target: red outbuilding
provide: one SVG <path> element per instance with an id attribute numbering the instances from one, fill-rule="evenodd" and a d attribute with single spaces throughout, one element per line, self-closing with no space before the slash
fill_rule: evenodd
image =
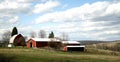
<path id="1" fill-rule="evenodd" d="M 27 43 L 27 47 L 30 48 L 35 48 L 44 47 L 48 46 L 48 43 L 51 42 L 61 43 L 60 40 L 53 38 L 54 39 L 48 38 L 32 38 L 28 40 Z"/>
<path id="2" fill-rule="evenodd" d="M 63 51 L 85 51 L 85 46 L 83 45 L 79 45 L 81 46 L 65 46 L 63 49 Z"/>

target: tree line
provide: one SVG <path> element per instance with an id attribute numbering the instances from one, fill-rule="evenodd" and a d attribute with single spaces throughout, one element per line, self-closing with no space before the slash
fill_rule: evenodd
<path id="1" fill-rule="evenodd" d="M 38 38 L 50 38 L 55 38 L 65 41 L 69 40 L 69 38 L 68 34 L 64 33 L 65 32 L 61 33 L 62 34 L 58 37 L 55 37 L 55 35 L 53 31 L 50 32 L 48 36 L 48 37 L 47 36 L 46 31 L 44 30 L 40 30 L 38 33 Z M 33 38 L 37 37 L 37 33 L 33 31 L 30 32 L 30 37 Z"/>
<path id="2" fill-rule="evenodd" d="M 10 38 L 15 35 L 18 34 L 18 30 L 17 27 L 13 27 L 12 32 L 8 30 L 5 31 L 2 35 L 0 46 L 0 47 L 4 46 L 3 47 L 8 45 L 9 43 Z M 68 40 L 68 34 L 65 33 L 61 33 L 61 36 L 59 37 L 55 37 L 55 35 L 53 31 L 51 31 L 48 36 L 48 37 L 47 36 L 47 35 L 45 30 L 41 30 L 38 32 L 38 37 L 40 38 L 55 38 L 65 41 Z M 37 37 L 37 36 L 36 32 L 32 31 L 30 33 L 30 37 L 34 38 Z M 27 37 L 28 36 L 24 36 L 25 40 Z"/>

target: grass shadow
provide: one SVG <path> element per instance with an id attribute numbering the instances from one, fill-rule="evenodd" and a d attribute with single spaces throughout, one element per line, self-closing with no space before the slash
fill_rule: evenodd
<path id="1" fill-rule="evenodd" d="M 19 62 L 17 61 L 16 60 L 15 56 L 11 56 L 2 54 L 0 54 L 0 62 Z"/>

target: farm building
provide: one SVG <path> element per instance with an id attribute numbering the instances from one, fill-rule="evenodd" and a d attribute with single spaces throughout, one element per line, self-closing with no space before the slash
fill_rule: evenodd
<path id="1" fill-rule="evenodd" d="M 52 42 L 59 44 L 61 44 L 61 41 L 57 39 L 53 38 L 32 38 L 28 40 L 27 43 L 27 47 L 30 48 L 36 48 L 49 46 L 49 43 Z"/>
<path id="2" fill-rule="evenodd" d="M 84 51 L 85 50 L 85 46 L 84 45 L 80 45 L 80 42 L 74 41 L 62 41 L 63 47 L 63 51 Z"/>
<path id="3" fill-rule="evenodd" d="M 63 49 L 63 51 L 84 51 L 85 50 L 85 46 L 83 45 L 79 46 L 65 46 Z"/>
<path id="4" fill-rule="evenodd" d="M 25 46 L 26 45 L 24 37 L 20 34 L 18 34 L 13 36 L 12 36 L 9 41 L 8 47 L 17 46 Z"/>
<path id="5" fill-rule="evenodd" d="M 80 45 L 80 42 L 74 41 L 62 41 L 63 46 L 75 46 L 78 45 L 76 46 Z"/>

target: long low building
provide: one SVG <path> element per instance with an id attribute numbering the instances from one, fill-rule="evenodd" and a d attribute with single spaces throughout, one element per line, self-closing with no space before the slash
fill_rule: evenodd
<path id="1" fill-rule="evenodd" d="M 85 51 L 85 46 L 83 45 L 79 45 L 81 46 L 65 46 L 63 49 L 63 51 Z"/>
<path id="2" fill-rule="evenodd" d="M 49 42 L 54 42 L 58 44 L 61 44 L 61 41 L 57 39 L 53 38 L 30 38 L 27 42 L 27 47 L 30 48 L 34 48 L 45 47 L 49 45 Z"/>
<path id="3" fill-rule="evenodd" d="M 80 45 L 80 42 L 76 41 L 62 41 L 63 47 L 63 51 L 85 51 L 85 46 L 84 45 Z"/>
<path id="4" fill-rule="evenodd" d="M 27 47 L 30 48 L 38 48 L 45 47 L 49 46 L 50 42 L 54 42 L 56 44 L 57 42 L 57 45 L 62 45 L 60 46 L 59 47 L 63 48 L 63 51 L 84 51 L 85 47 L 86 46 L 82 46 L 81 47 L 80 42 L 74 41 L 62 41 L 58 39 L 54 38 L 30 38 L 27 42 Z"/>

